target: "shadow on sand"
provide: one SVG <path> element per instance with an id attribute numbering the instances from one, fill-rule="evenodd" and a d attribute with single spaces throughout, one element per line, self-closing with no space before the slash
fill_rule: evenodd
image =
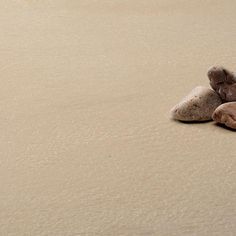
<path id="1" fill-rule="evenodd" d="M 203 124 L 212 122 L 212 120 L 207 120 L 209 121 L 175 121 L 177 122 L 185 124 Z"/>
<path id="2" fill-rule="evenodd" d="M 226 126 L 226 125 L 219 123 L 214 123 L 215 126 L 221 128 L 232 132 L 236 132 L 236 130 Z"/>
<path id="3" fill-rule="evenodd" d="M 213 123 L 214 126 L 219 128 L 227 130 L 232 132 L 236 132 L 236 130 L 226 126 L 226 125 L 220 123 L 216 123 L 212 120 L 204 121 L 181 121 L 172 119 L 173 122 L 175 122 L 188 125 L 201 124 L 209 123 Z"/>

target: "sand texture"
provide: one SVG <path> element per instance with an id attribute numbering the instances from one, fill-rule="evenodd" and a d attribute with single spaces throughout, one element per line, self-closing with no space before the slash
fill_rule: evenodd
<path id="1" fill-rule="evenodd" d="M 236 133 L 212 123 L 187 124 L 170 120 L 168 111 L 197 85 L 208 86 L 207 69 L 212 65 L 222 65 L 236 71 L 236 1 L 204 0 L 191 1 L 187 0 L 39 0 L 1 0 L 0 5 L 0 189 L 0 236 L 232 236 L 236 235 Z"/>

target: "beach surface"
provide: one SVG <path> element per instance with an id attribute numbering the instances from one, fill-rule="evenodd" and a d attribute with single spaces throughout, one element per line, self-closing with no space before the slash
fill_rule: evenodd
<path id="1" fill-rule="evenodd" d="M 0 5 L 0 183 L 0 235 L 7 236 L 221 236 L 236 236 L 236 132 L 217 125 L 213 122 L 189 124 L 169 120 L 169 110 L 197 85 L 209 86 L 206 71 L 210 66 L 220 64 L 236 71 L 236 36 L 235 17 L 236 1 L 200 0 L 196 1 L 180 0 L 173 1 L 169 0 L 69 0 L 1 0 Z"/>

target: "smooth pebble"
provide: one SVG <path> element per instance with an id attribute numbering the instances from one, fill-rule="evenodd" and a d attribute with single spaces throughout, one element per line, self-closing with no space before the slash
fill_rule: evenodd
<path id="1" fill-rule="evenodd" d="M 233 129 L 236 129 L 236 102 L 229 102 L 221 105 L 215 110 L 212 116 L 213 120 L 219 123 L 225 124 L 228 128 L 229 127 Z"/>
<path id="2" fill-rule="evenodd" d="M 208 77 L 209 78 L 211 87 L 216 91 L 224 102 L 227 102 L 236 101 L 236 75 L 232 72 L 225 68 L 221 66 L 214 66 L 210 68 L 209 69 L 207 73 Z"/>
<path id="3" fill-rule="evenodd" d="M 218 106 L 222 104 L 222 101 L 218 94 L 213 90 L 209 88 L 200 86 L 199 86 L 195 88 L 175 106 L 171 109 L 171 117 L 176 120 L 185 121 L 205 121 L 210 120 L 212 119 L 212 115 L 214 111 Z"/>

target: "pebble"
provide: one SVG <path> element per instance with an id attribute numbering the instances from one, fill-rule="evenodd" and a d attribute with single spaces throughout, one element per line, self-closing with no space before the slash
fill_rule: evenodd
<path id="1" fill-rule="evenodd" d="M 176 120 L 185 121 L 205 121 L 210 120 L 212 119 L 212 115 L 214 111 L 218 106 L 222 104 L 221 98 L 219 96 L 215 91 L 209 88 L 199 86 L 195 88 L 184 98 L 175 106 L 171 109 L 171 117 Z"/>
<path id="2" fill-rule="evenodd" d="M 232 72 L 221 66 L 214 66 L 210 68 L 207 73 L 208 77 L 209 78 L 211 87 L 216 91 L 224 102 L 227 102 L 236 101 L 236 75 Z"/>
<path id="3" fill-rule="evenodd" d="M 228 128 L 229 127 L 233 129 L 236 129 L 236 102 L 229 102 L 221 105 L 215 110 L 212 116 L 213 120 L 219 123 L 225 124 Z"/>

